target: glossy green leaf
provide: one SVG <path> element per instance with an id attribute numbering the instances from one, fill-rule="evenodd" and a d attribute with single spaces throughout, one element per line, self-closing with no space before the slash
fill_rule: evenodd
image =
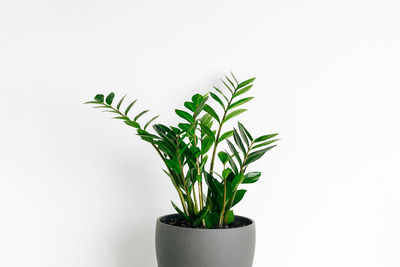
<path id="1" fill-rule="evenodd" d="M 234 140 L 237 146 L 240 148 L 244 155 L 246 155 L 246 150 L 240 137 L 236 129 L 234 129 L 234 133 L 233 134 Z"/>
<path id="2" fill-rule="evenodd" d="M 229 104 L 229 100 L 228 99 L 223 93 L 220 89 L 214 86 L 213 87 L 214 89 L 221 94 L 221 97 L 222 95 Z"/>
<path id="3" fill-rule="evenodd" d="M 244 179 L 243 182 L 244 184 L 255 183 L 260 178 L 261 174 L 261 172 L 250 172 L 246 174 Z"/>
<path id="4" fill-rule="evenodd" d="M 245 161 L 244 165 L 247 165 L 257 160 L 262 157 L 265 153 L 277 145 L 273 145 L 273 146 L 268 147 L 264 149 L 250 153 L 247 158 L 246 163 Z"/>
<path id="5" fill-rule="evenodd" d="M 218 143 L 221 142 L 227 138 L 228 138 L 233 135 L 233 130 L 226 132 L 220 136 L 219 141 L 218 139 Z"/>
<path id="6" fill-rule="evenodd" d="M 232 204 L 232 207 L 239 203 L 243 198 L 245 194 L 247 191 L 248 190 L 241 189 L 239 190 L 237 190 L 235 196 L 234 200 Z"/>
<path id="7" fill-rule="evenodd" d="M 237 87 L 239 89 L 246 86 L 247 85 L 251 84 L 256 78 L 254 77 L 255 78 L 251 78 L 239 84 Z"/>
<path id="8" fill-rule="evenodd" d="M 238 121 L 239 131 L 242 138 L 246 144 L 247 148 L 249 147 L 249 141 L 247 136 L 243 128 L 242 126 L 241 128 L 241 125 Z"/>
<path id="9" fill-rule="evenodd" d="M 232 93 L 233 93 L 233 90 L 228 86 L 224 80 L 221 80 L 227 89 Z"/>
<path id="10" fill-rule="evenodd" d="M 222 122 L 223 123 L 224 123 L 230 119 L 237 116 L 246 111 L 248 110 L 246 109 L 238 109 L 233 111 L 229 114 L 228 114 Z"/>
<path id="11" fill-rule="evenodd" d="M 219 124 L 220 121 L 219 117 L 213 108 L 207 104 L 206 104 L 203 109 L 210 115 L 218 121 Z"/>
<path id="12" fill-rule="evenodd" d="M 227 142 L 230 149 L 235 156 L 240 165 L 242 164 L 242 161 L 238 152 L 233 144 L 227 139 Z"/>
<path id="13" fill-rule="evenodd" d="M 244 140 L 246 135 L 247 137 L 250 141 L 253 141 L 253 138 L 252 137 L 245 127 L 239 122 L 238 121 L 238 126 L 241 134 Z"/>
<path id="14" fill-rule="evenodd" d="M 184 104 L 184 106 L 188 109 L 193 112 L 195 111 L 195 108 L 192 102 L 186 101 Z"/>
<path id="15" fill-rule="evenodd" d="M 122 103 L 126 96 L 127 95 L 123 96 L 120 100 L 117 105 L 117 110 L 119 110 Z"/>
<path id="16" fill-rule="evenodd" d="M 126 124 L 135 128 L 138 128 L 139 130 L 140 126 L 137 122 L 128 120 L 124 122 L 126 123 Z"/>
<path id="17" fill-rule="evenodd" d="M 221 161 L 224 165 L 228 162 L 229 156 L 228 154 L 222 151 L 218 153 L 218 156 Z"/>
<path id="18" fill-rule="evenodd" d="M 148 112 L 149 112 L 149 110 L 145 110 L 141 112 L 136 116 L 135 115 L 134 121 L 136 121 L 142 116 Z"/>
<path id="19" fill-rule="evenodd" d="M 232 187 L 231 190 L 232 191 L 236 190 L 238 186 L 242 183 L 244 179 L 244 175 L 240 173 L 241 174 L 237 174 L 233 180 L 231 186 Z"/>
<path id="20" fill-rule="evenodd" d="M 281 139 L 272 139 L 274 140 L 270 140 L 266 142 L 262 143 L 259 144 L 251 148 L 254 149 L 258 148 L 264 146 L 265 146 L 280 140 Z"/>
<path id="21" fill-rule="evenodd" d="M 215 94 L 211 92 L 210 93 L 211 97 L 215 100 L 221 105 L 224 110 L 225 110 L 225 105 L 221 99 Z"/>
<path id="22" fill-rule="evenodd" d="M 228 217 L 227 224 L 232 224 L 234 221 L 234 213 L 231 209 L 228 213 Z"/>
<path id="23" fill-rule="evenodd" d="M 269 139 L 274 137 L 278 135 L 278 133 L 274 133 L 274 134 L 265 135 L 257 138 L 254 140 L 254 143 L 261 142 Z"/>
<path id="24" fill-rule="evenodd" d="M 95 100 L 102 103 L 104 100 L 104 95 L 102 94 L 98 94 L 94 97 L 94 101 Z"/>
<path id="25" fill-rule="evenodd" d="M 175 111 L 178 116 L 186 120 L 191 123 L 195 122 L 194 121 L 194 118 L 188 113 L 187 112 L 182 110 L 176 109 Z"/>
<path id="26" fill-rule="evenodd" d="M 232 72 L 231 71 L 231 75 L 235 81 L 237 85 L 239 84 L 236 78 Z"/>
<path id="27" fill-rule="evenodd" d="M 234 88 L 236 87 L 234 83 L 225 75 L 226 80 L 229 82 L 233 89 Z"/>
<path id="28" fill-rule="evenodd" d="M 205 125 L 201 124 L 200 123 L 201 131 L 206 133 L 207 137 L 208 135 L 212 140 L 213 141 L 215 140 L 215 136 L 212 130 Z"/>
<path id="29" fill-rule="evenodd" d="M 184 217 L 186 221 L 190 222 L 192 221 L 189 216 L 188 216 L 181 210 L 175 205 L 173 201 L 171 201 L 172 205 L 174 208 L 178 213 L 179 214 L 183 217 Z"/>
<path id="30" fill-rule="evenodd" d="M 128 117 L 122 116 L 119 116 L 111 118 L 114 119 L 119 119 L 124 120 L 128 120 Z"/>
<path id="31" fill-rule="evenodd" d="M 228 168 L 226 169 L 224 169 L 222 173 L 223 180 L 224 179 L 226 179 L 229 175 L 230 173 L 231 175 L 232 170 Z"/>
<path id="32" fill-rule="evenodd" d="M 229 160 L 229 164 L 236 175 L 238 173 L 238 169 L 232 157 L 229 157 L 228 162 Z"/>
<path id="33" fill-rule="evenodd" d="M 130 110 L 135 103 L 136 103 L 137 99 L 135 100 L 129 104 L 127 108 L 126 109 L 124 114 L 127 115 Z"/>
<path id="34" fill-rule="evenodd" d="M 179 174 L 181 173 L 181 170 L 178 162 L 173 160 L 167 159 L 165 159 L 165 162 L 167 166 L 175 172 Z"/>
<path id="35" fill-rule="evenodd" d="M 246 97 L 248 98 L 244 98 L 233 103 L 228 107 L 228 110 L 237 107 L 246 103 L 253 99 L 255 97 Z"/>
<path id="36" fill-rule="evenodd" d="M 158 115 L 156 116 L 155 116 L 148 121 L 145 125 L 144 128 L 145 131 L 149 125 L 156 119 L 160 116 Z"/>
<path id="37" fill-rule="evenodd" d="M 251 85 L 247 86 L 235 92 L 233 96 L 234 98 L 243 94 L 250 90 L 253 86 L 254 85 Z"/>
<path id="38" fill-rule="evenodd" d="M 201 102 L 203 98 L 200 94 L 196 94 L 192 96 L 192 100 L 194 107 L 197 107 L 200 102 Z"/>
<path id="39" fill-rule="evenodd" d="M 203 208 L 204 209 L 200 211 L 193 223 L 195 226 L 199 225 L 208 213 L 210 209 L 210 208 L 211 207 L 207 206 Z"/>
<path id="40" fill-rule="evenodd" d="M 109 105 L 111 105 L 113 100 L 115 96 L 115 95 L 112 91 L 106 98 L 106 103 Z"/>
<path id="41" fill-rule="evenodd" d="M 201 144 L 201 152 L 203 155 L 207 153 L 212 146 L 213 145 L 213 141 L 210 137 L 206 136 L 203 140 Z"/>

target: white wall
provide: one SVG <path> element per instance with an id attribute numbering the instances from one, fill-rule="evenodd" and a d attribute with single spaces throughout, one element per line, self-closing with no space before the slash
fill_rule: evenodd
<path id="1" fill-rule="evenodd" d="M 336 266 L 389 267 L 400 266 L 400 180 L 399 74 L 400 70 L 400 2 L 395 0 L 343 1 L 91 1 L 6 1 L 0 2 L 0 86 L 1 94 L 0 159 L 0 267 L 156 267 L 153 244 L 155 217 L 174 211 L 168 202 L 176 197 L 155 153 L 137 138 L 131 129 L 82 103 L 100 92 L 115 91 L 118 97 L 128 93 L 131 98 L 139 97 L 138 108 L 150 107 L 155 114 L 161 114 L 160 122 L 171 124 L 178 120 L 172 111 L 195 92 L 206 92 L 226 73 L 233 70 L 239 78 L 258 77 L 251 95 L 256 97 L 243 121 L 256 134 L 280 131 L 282 140 L 277 148 L 255 166 L 265 174 L 258 183 L 248 186 L 249 194 L 235 212 L 255 218 L 257 225 L 257 248 L 254 267 L 290 267 Z"/>

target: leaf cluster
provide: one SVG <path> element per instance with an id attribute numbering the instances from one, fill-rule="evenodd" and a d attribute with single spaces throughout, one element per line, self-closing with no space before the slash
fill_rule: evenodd
<path id="1" fill-rule="evenodd" d="M 123 96 L 115 105 L 114 100 L 115 94 L 111 93 L 106 96 L 99 94 L 85 104 L 95 104 L 94 108 L 99 108 L 106 112 L 116 113 L 114 119 L 119 119 L 129 126 L 135 128 L 138 136 L 153 147 L 164 163 L 164 172 L 170 179 L 179 196 L 180 207 L 172 201 L 173 208 L 192 225 L 210 228 L 218 228 L 225 227 L 234 221 L 233 207 L 241 201 L 247 191 L 239 188 L 242 184 L 251 184 L 257 182 L 262 173 L 255 171 L 247 171 L 248 167 L 275 146 L 277 134 L 269 134 L 254 138 L 246 128 L 239 121 L 236 128 L 224 131 L 223 127 L 227 122 L 246 111 L 242 106 L 252 100 L 254 97 L 242 97 L 253 87 L 254 77 L 239 83 L 233 74 L 230 78 L 226 76 L 222 82 L 223 90 L 215 86 L 213 91 L 204 95 L 196 94 L 189 100 L 184 103 L 183 108 L 174 111 L 183 120 L 176 126 L 168 126 L 154 122 L 159 116 L 153 116 L 144 123 L 140 123 L 139 119 L 149 112 L 149 110 L 138 111 L 132 119 L 129 114 L 137 100 L 132 101 L 123 109 L 121 108 L 125 98 Z M 222 167 L 220 172 L 214 169 L 217 157 Z M 220 145 L 225 145 L 225 149 L 219 149 Z M 152 131 L 148 130 L 151 125 Z"/>

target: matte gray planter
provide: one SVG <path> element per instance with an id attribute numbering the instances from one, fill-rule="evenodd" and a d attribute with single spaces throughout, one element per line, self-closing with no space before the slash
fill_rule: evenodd
<path id="1" fill-rule="evenodd" d="M 173 226 L 162 222 L 169 216 L 179 216 L 176 214 L 163 216 L 157 219 L 156 228 L 156 251 L 158 266 L 161 267 L 251 267 L 253 261 L 255 246 L 255 224 L 253 220 L 239 216 L 235 216 L 235 219 L 244 220 L 248 221 L 250 224 L 246 226 L 236 228 L 220 229 L 198 229 Z"/>

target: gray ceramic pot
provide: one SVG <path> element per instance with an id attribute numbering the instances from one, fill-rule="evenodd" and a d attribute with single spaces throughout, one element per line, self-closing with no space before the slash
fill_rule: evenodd
<path id="1" fill-rule="evenodd" d="M 255 246 L 255 224 L 253 220 L 239 216 L 235 216 L 235 220 L 240 220 L 246 222 L 246 226 L 236 228 L 220 229 L 198 229 L 174 226 L 164 223 L 168 218 L 180 216 L 178 214 L 163 216 L 157 219 L 156 228 L 156 251 L 158 266 L 161 267 L 251 267 L 253 261 Z"/>

